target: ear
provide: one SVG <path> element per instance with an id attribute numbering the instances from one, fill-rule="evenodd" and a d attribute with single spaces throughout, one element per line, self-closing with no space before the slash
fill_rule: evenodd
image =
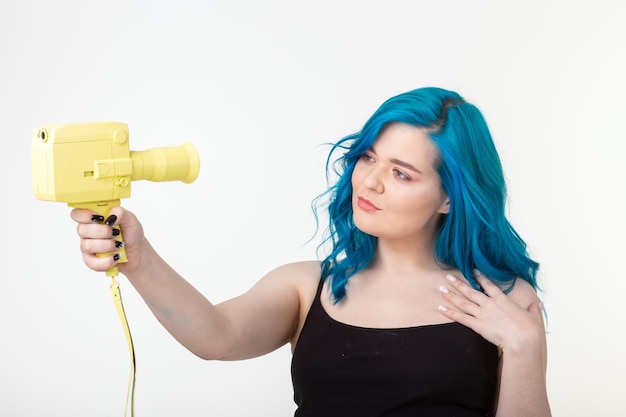
<path id="1" fill-rule="evenodd" d="M 444 200 L 437 211 L 438 213 L 443 214 L 449 214 L 450 208 L 450 201 L 448 196 L 445 196 Z"/>

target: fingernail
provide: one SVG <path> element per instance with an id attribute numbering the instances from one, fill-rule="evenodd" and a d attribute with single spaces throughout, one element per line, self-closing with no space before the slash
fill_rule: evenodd
<path id="1" fill-rule="evenodd" d="M 473 274 L 476 276 L 480 276 L 481 274 L 481 272 L 477 269 L 473 269 Z"/>
<path id="2" fill-rule="evenodd" d="M 92 215 L 91 220 L 93 222 L 95 222 L 100 223 L 104 221 L 104 216 L 100 215 Z"/>
<path id="3" fill-rule="evenodd" d="M 454 282 L 458 279 L 455 276 L 448 274 L 446 277 L 449 281 Z"/>
<path id="4" fill-rule="evenodd" d="M 121 257 L 121 255 L 119 254 L 114 254 L 113 256 L 113 260 L 117 262 Z"/>
<path id="5" fill-rule="evenodd" d="M 447 293 L 445 294 L 449 293 L 449 289 L 446 287 L 442 285 L 439 288 L 439 290 L 443 293 Z"/>
<path id="6" fill-rule="evenodd" d="M 117 220 L 117 216 L 113 215 L 110 215 L 105 221 L 104 223 L 107 225 L 112 226 Z"/>
<path id="7" fill-rule="evenodd" d="M 120 248 L 124 247 L 124 242 L 122 241 L 116 241 L 115 244 L 116 248 Z"/>
<path id="8" fill-rule="evenodd" d="M 120 234 L 120 230 L 116 228 L 115 227 L 112 231 L 112 233 L 113 237 L 121 235 Z"/>
<path id="9" fill-rule="evenodd" d="M 446 312 L 448 311 L 448 308 L 442 305 L 441 305 L 437 308 L 441 311 Z"/>

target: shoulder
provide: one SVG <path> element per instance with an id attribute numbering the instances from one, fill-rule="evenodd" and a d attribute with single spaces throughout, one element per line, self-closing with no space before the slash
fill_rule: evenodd
<path id="1" fill-rule="evenodd" d="M 264 278 L 290 281 L 297 285 L 312 282 L 318 283 L 321 276 L 321 267 L 319 261 L 311 260 L 307 261 L 303 261 L 288 263 L 277 267 L 269 272 Z"/>
<path id="2" fill-rule="evenodd" d="M 312 260 L 288 263 L 278 266 L 266 274 L 259 283 L 264 286 L 268 284 L 275 287 L 277 286 L 297 292 L 300 302 L 306 303 L 314 297 L 317 287 L 321 278 L 321 266 L 319 261 Z"/>
<path id="3" fill-rule="evenodd" d="M 321 266 L 319 261 L 302 261 L 282 265 L 271 271 L 268 275 L 274 279 L 278 279 L 287 282 L 287 286 L 292 289 L 293 293 L 298 301 L 298 308 L 297 324 L 295 330 L 290 340 L 293 348 L 305 323 L 309 310 L 314 301 L 321 278 Z"/>
<path id="4" fill-rule="evenodd" d="M 517 278 L 514 283 L 512 288 L 507 295 L 517 304 L 522 308 L 527 309 L 530 305 L 539 301 L 539 298 L 536 290 L 525 280 L 521 278 Z"/>

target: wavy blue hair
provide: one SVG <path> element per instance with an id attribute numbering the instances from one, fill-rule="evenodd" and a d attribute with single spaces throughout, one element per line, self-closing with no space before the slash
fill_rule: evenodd
<path id="1" fill-rule="evenodd" d="M 355 166 L 360 157 L 369 150 L 384 128 L 391 123 L 402 123 L 425 129 L 440 151 L 436 166 L 442 185 L 450 200 L 450 211 L 443 218 L 435 246 L 435 255 L 438 262 L 459 269 L 475 288 L 480 288 L 473 278 L 473 270 L 477 269 L 494 282 L 509 291 L 517 278 L 522 278 L 537 288 L 536 276 L 539 264 L 529 257 L 526 244 L 508 221 L 505 214 L 506 187 L 500 159 L 485 120 L 478 108 L 467 102 L 457 93 L 439 88 L 427 87 L 406 92 L 386 100 L 367 121 L 360 132 L 346 136 L 333 144 L 326 163 L 327 178 L 336 177 L 335 183 L 313 201 L 313 206 L 316 216 L 323 202 L 327 206 L 329 219 L 327 234 L 319 249 L 330 243 L 330 252 L 322 261 L 322 279 L 330 279 L 330 286 L 335 302 L 341 301 L 346 295 L 345 288 L 351 276 L 368 266 L 372 260 L 377 242 L 377 238 L 359 230 L 353 222 L 351 177 Z M 332 159 L 337 151 L 344 151 L 336 161 Z"/>

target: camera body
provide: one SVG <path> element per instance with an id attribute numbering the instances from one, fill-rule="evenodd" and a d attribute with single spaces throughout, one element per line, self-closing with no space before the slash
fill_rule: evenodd
<path id="1" fill-rule="evenodd" d="M 194 182 L 199 172 L 199 158 L 194 146 L 188 143 L 175 147 L 154 148 L 146 151 L 130 151 L 128 126 L 124 123 L 110 122 L 47 125 L 36 130 L 33 138 L 31 152 L 32 160 L 33 190 L 36 197 L 41 200 L 65 202 L 72 206 L 90 203 L 111 201 L 129 197 L 131 193 L 131 181 L 143 179 L 153 181 L 171 181 L 180 180 L 187 183 Z"/>

